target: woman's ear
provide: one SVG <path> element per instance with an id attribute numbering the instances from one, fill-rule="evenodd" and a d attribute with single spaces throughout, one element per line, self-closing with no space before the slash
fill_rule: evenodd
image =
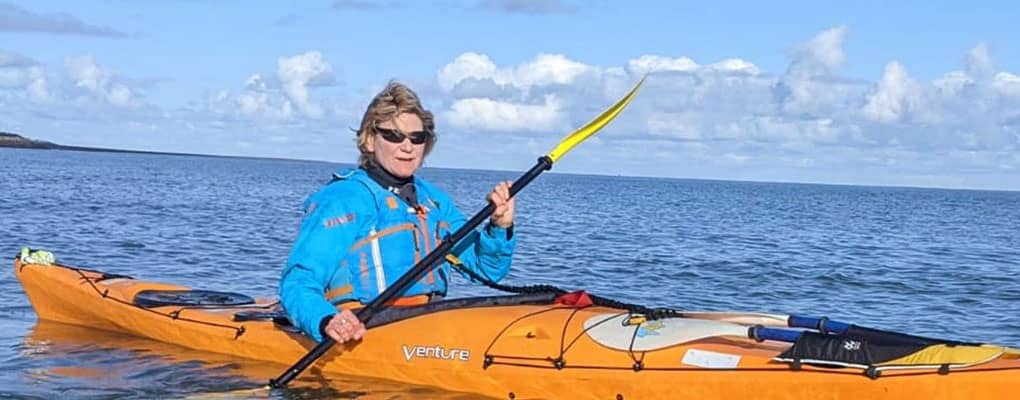
<path id="1" fill-rule="evenodd" d="M 363 145 L 360 150 L 364 153 L 374 153 L 374 144 L 376 135 L 366 134 L 365 140 Z"/>

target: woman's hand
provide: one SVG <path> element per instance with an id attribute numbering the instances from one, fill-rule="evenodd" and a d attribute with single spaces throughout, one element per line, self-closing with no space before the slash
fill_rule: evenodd
<path id="1" fill-rule="evenodd" d="M 323 332 L 339 344 L 342 344 L 349 341 L 355 341 L 359 340 L 363 337 L 367 330 L 363 323 L 349 310 L 345 309 L 338 313 L 329 321 Z"/>
<path id="2" fill-rule="evenodd" d="M 511 181 L 504 181 L 496 185 L 491 193 L 487 197 L 488 201 L 494 205 L 495 209 L 489 221 L 494 225 L 503 228 L 508 228 L 513 225 L 514 219 L 514 200 L 510 195 Z"/>

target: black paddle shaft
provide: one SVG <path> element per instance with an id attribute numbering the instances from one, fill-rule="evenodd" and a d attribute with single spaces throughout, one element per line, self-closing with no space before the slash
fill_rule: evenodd
<path id="1" fill-rule="evenodd" d="M 476 228 L 495 211 L 495 206 L 490 202 L 487 206 L 475 215 L 456 231 L 443 240 L 441 244 L 396 281 L 365 306 L 355 312 L 359 320 L 366 323 L 389 302 L 402 295 L 412 284 L 420 279 L 444 258 L 456 244 Z M 332 338 L 327 336 L 310 351 L 280 376 L 269 381 L 270 388 L 280 388 L 284 387 L 329 350 L 336 343 Z M 512 183 L 510 190 L 510 197 L 514 196 L 540 174 L 546 170 L 551 169 L 553 161 L 549 156 L 539 157 L 537 164 Z"/>

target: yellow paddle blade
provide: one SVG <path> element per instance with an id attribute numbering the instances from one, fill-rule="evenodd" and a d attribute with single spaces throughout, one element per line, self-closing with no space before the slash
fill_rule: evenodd
<path id="1" fill-rule="evenodd" d="M 999 349 L 1003 352 L 1003 358 L 1008 359 L 1016 359 L 1020 358 L 1020 349 L 987 344 L 982 345 L 982 347 L 994 348 Z"/>
<path id="2" fill-rule="evenodd" d="M 877 364 L 881 366 L 885 365 L 898 366 L 955 364 L 962 365 L 973 365 L 985 363 L 995 359 L 1003 354 L 1003 348 L 999 347 L 969 346 L 950 346 L 943 344 L 939 344 L 926 347 L 921 350 L 903 357 Z"/>
<path id="3" fill-rule="evenodd" d="M 615 118 L 632 100 L 645 80 L 645 76 L 622 98 L 615 104 L 584 126 L 570 134 L 559 143 L 547 156 L 555 163 L 561 157 L 578 144 L 595 134 Z"/>

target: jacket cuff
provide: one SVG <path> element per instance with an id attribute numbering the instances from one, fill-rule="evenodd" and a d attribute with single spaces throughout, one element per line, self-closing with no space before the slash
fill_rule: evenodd
<path id="1" fill-rule="evenodd" d="M 320 337 L 323 341 L 327 336 L 328 337 L 325 330 L 330 321 L 334 318 L 336 314 L 325 315 L 319 322 L 318 330 Z"/>
<path id="2" fill-rule="evenodd" d="M 496 238 L 501 237 L 499 236 L 502 232 L 505 236 L 506 240 L 510 241 L 513 237 L 514 225 L 512 225 L 506 228 L 500 227 L 495 225 L 490 222 L 486 228 L 487 233 L 489 233 L 491 237 Z"/>

